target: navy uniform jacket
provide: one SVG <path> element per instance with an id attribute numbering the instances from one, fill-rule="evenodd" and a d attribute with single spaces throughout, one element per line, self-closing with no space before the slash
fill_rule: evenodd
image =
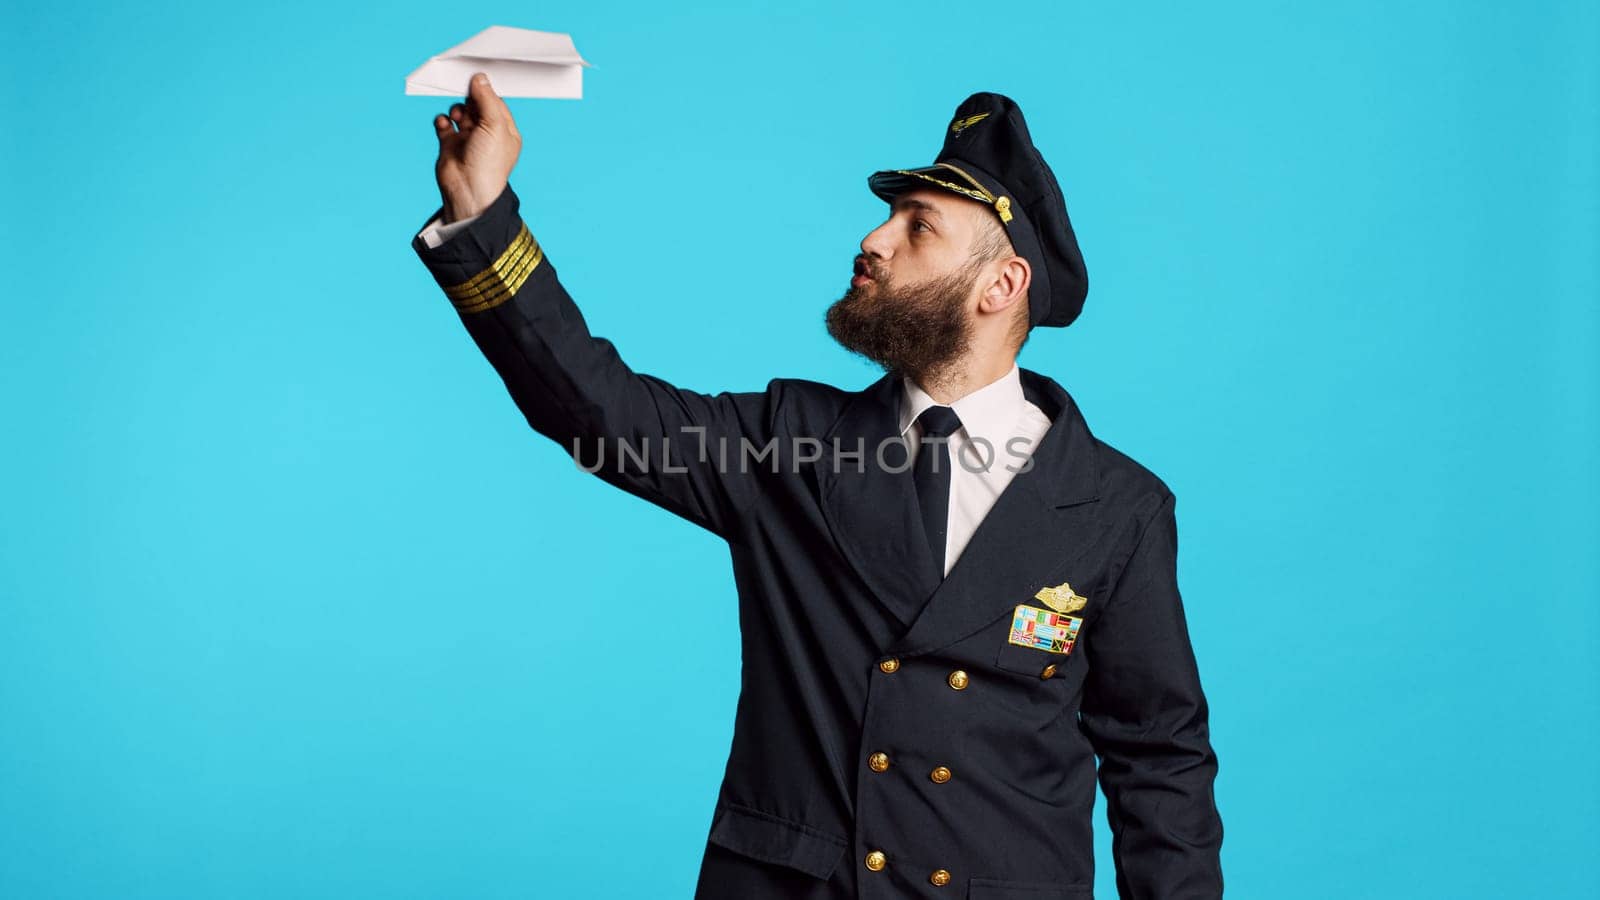
<path id="1" fill-rule="evenodd" d="M 801 379 L 775 378 L 760 392 L 701 394 L 631 370 L 608 340 L 593 336 L 519 212 L 509 186 L 484 214 L 437 249 L 413 243 L 530 425 L 606 481 L 707 528 L 729 542 L 738 592 L 743 666 L 734 734 L 699 879 L 696 898 L 969 898 L 973 900 L 1060 900 L 1091 897 L 1096 769 L 1108 801 L 1119 892 L 1123 898 L 1208 898 L 1221 896 L 1221 823 L 1212 795 L 1217 763 L 1208 735 L 1208 714 L 1175 578 L 1177 541 L 1173 495 L 1157 476 L 1093 436 L 1069 393 L 1049 377 L 1022 368 L 1023 393 L 1052 419 L 1052 426 L 989 513 L 947 577 L 940 581 L 922 533 L 911 473 L 898 452 L 876 457 L 880 442 L 898 438 L 899 381 L 888 374 L 859 392 Z M 1065 583 L 1086 599 L 1078 641 L 1066 655 L 1009 642 L 1013 612 L 1043 588 Z"/>

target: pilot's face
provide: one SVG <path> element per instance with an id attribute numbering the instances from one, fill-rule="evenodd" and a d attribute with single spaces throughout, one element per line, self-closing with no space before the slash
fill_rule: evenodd
<path id="1" fill-rule="evenodd" d="M 830 307 L 826 316 L 827 331 L 843 346 L 878 363 L 891 372 L 908 375 L 921 382 L 951 365 L 970 346 L 976 280 L 983 262 L 972 257 L 972 246 L 978 235 L 978 204 L 942 191 L 918 189 L 896 195 L 888 219 L 860 242 L 863 252 L 856 260 L 856 274 L 847 293 Z"/>
<path id="2" fill-rule="evenodd" d="M 951 274 L 968 262 L 977 232 L 975 214 L 981 210 L 979 204 L 944 191 L 929 189 L 912 189 L 897 195 L 891 205 L 887 220 L 867 235 L 861 242 L 862 254 L 857 256 L 851 287 L 871 294 L 876 284 L 886 281 L 908 286 Z"/>

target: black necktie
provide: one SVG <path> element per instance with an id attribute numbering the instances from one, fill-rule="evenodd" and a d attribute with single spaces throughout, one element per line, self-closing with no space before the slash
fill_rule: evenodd
<path id="1" fill-rule="evenodd" d="M 922 444 L 918 447 L 913 469 L 915 487 L 921 511 L 924 528 L 936 566 L 936 575 L 943 580 L 952 465 L 945 441 L 934 441 L 935 438 L 947 438 L 962 426 L 954 410 L 946 406 L 930 406 L 918 416 L 917 421 L 922 427 Z"/>

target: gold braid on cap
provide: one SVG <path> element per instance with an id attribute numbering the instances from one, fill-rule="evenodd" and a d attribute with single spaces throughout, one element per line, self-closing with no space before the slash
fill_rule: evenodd
<path id="1" fill-rule="evenodd" d="M 943 161 L 935 164 L 957 173 L 971 184 L 971 188 L 940 179 L 924 173 L 908 170 L 892 170 L 898 173 L 916 177 L 993 206 L 1003 223 L 1009 223 L 1013 217 L 1010 210 L 1011 200 L 1006 196 L 996 196 L 969 174 L 955 166 Z"/>

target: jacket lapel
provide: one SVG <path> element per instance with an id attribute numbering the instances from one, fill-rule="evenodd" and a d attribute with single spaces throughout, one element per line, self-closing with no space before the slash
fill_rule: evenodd
<path id="1" fill-rule="evenodd" d="M 1098 516 L 1098 477 L 1093 438 L 1073 399 L 1055 381 L 1024 368 L 1020 371 L 1025 396 L 1052 418 L 1051 426 L 1033 450 L 1031 468 L 1016 474 L 981 523 L 947 577 L 937 585 L 908 631 L 885 652 L 908 656 L 934 650 L 964 638 L 1031 599 L 1040 588 L 1061 581 L 1083 554 L 1095 545 L 1109 525 Z"/>
<path id="2" fill-rule="evenodd" d="M 837 545 L 877 598 L 904 626 L 909 628 L 937 584 L 934 560 L 924 535 L 913 480 L 899 441 L 898 418 L 902 392 L 898 377 L 887 375 L 853 397 L 823 440 L 824 455 L 817 468 L 821 508 Z M 854 458 L 836 459 L 834 452 L 851 453 L 861 449 L 860 466 Z M 883 447 L 883 465 L 879 463 L 878 448 Z"/>

